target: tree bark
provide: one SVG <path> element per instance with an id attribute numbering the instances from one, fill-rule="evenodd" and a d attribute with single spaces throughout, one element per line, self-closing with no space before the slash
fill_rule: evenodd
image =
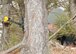
<path id="1" fill-rule="evenodd" d="M 9 27 L 5 27 L 3 24 L 3 32 L 2 37 L 2 41 L 3 51 L 5 49 L 5 45 L 7 45 L 9 48 L 8 44 L 9 34 Z M 8 16 L 9 17 L 10 3 L 9 5 L 8 0 L 4 1 L 6 0 L 2 0 L 2 6 L 3 4 L 2 9 L 2 16 L 1 17 L 3 20 L 4 16 Z"/>
<path id="2" fill-rule="evenodd" d="M 69 0 L 70 4 L 70 8 L 71 14 L 71 18 L 75 16 L 76 16 L 76 0 Z M 76 30 L 76 17 L 73 21 L 74 25 L 73 23 L 73 26 Z"/>
<path id="3" fill-rule="evenodd" d="M 25 0 L 25 23 L 24 21 L 25 26 L 24 26 L 26 33 L 25 31 L 23 42 L 27 44 L 25 45 L 28 47 L 23 48 L 21 52 L 21 54 L 48 54 L 48 34 L 47 21 L 47 13 L 44 0 Z"/>
<path id="4" fill-rule="evenodd" d="M 72 18 L 74 15 L 75 17 L 76 11 L 76 2 L 75 4 L 74 0 L 69 0 L 70 2 L 70 9 Z"/>

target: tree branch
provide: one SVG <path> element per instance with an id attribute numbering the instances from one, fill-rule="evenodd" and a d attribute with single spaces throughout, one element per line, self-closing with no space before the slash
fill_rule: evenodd
<path id="1" fill-rule="evenodd" d="M 7 53 L 8 53 L 18 48 L 21 48 L 22 44 L 23 43 L 20 43 L 11 48 L 5 51 Z"/>
<path id="2" fill-rule="evenodd" d="M 57 37 L 55 35 L 63 28 L 64 28 L 65 25 L 71 22 L 72 19 L 73 21 L 76 17 L 76 15 L 72 18 L 71 18 L 63 25 L 52 35 L 49 37 L 49 40 L 52 40 L 50 39 Z"/>
<path id="3" fill-rule="evenodd" d="M 20 43 L 9 49 L 2 52 L 0 52 L 0 54 L 7 54 L 13 51 L 18 48 L 20 49 L 24 47 L 25 43 L 24 45 L 21 41 Z"/>

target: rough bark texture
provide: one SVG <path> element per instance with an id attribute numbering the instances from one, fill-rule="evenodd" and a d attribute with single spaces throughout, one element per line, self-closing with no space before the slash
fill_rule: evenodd
<path id="1" fill-rule="evenodd" d="M 70 0 L 70 8 L 72 17 L 76 15 L 76 5 L 75 0 Z"/>
<path id="2" fill-rule="evenodd" d="M 47 22 L 47 14 L 44 1 L 42 0 L 25 0 L 25 30 L 26 32 L 24 36 L 25 36 L 25 37 L 23 41 L 25 44 L 27 42 L 26 46 L 28 47 L 23 49 L 22 48 L 21 54 L 48 54 L 48 45 L 47 47 L 48 39 L 48 35 Z M 28 39 L 27 37 L 28 35 Z M 26 20 L 27 20 L 27 21 L 26 22 Z M 26 38 L 27 38 L 27 39 L 26 40 Z M 27 50 L 26 51 L 26 49 L 27 49 Z"/>
<path id="3" fill-rule="evenodd" d="M 3 4 L 2 9 L 2 15 L 1 17 L 3 20 L 4 16 L 9 16 L 10 4 L 9 5 L 8 0 L 4 1 L 6 0 L 2 0 L 2 6 Z M 7 27 L 3 26 L 3 30 L 2 41 L 2 45 L 4 50 L 6 48 L 4 47 L 6 43 L 7 46 L 8 45 L 8 41 L 7 41 L 9 37 L 9 27 Z"/>
<path id="4" fill-rule="evenodd" d="M 76 0 L 69 0 L 70 2 L 70 8 L 71 14 L 71 18 L 75 16 L 76 16 Z M 74 27 L 76 30 L 76 17 L 73 22 L 74 22 Z"/>

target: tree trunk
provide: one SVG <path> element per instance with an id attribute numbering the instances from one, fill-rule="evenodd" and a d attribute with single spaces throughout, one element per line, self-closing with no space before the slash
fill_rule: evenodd
<path id="1" fill-rule="evenodd" d="M 69 0 L 70 2 L 70 7 L 71 15 L 72 17 L 76 15 L 76 2 L 73 2 L 76 0 Z"/>
<path id="2" fill-rule="evenodd" d="M 69 0 L 70 2 L 70 8 L 71 14 L 71 18 L 75 16 L 76 16 L 76 0 Z M 73 26 L 76 30 L 76 18 L 72 21 L 74 22 Z"/>
<path id="3" fill-rule="evenodd" d="M 9 33 L 9 27 L 7 27 L 3 26 L 3 30 L 2 41 L 3 49 L 5 49 L 5 45 L 9 46 L 8 45 Z M 4 18 L 4 16 L 8 16 L 9 17 L 10 3 L 9 5 L 8 0 L 4 1 L 6 0 L 2 0 L 2 6 L 3 4 L 2 10 L 2 14 L 1 18 Z"/>
<path id="4" fill-rule="evenodd" d="M 25 32 L 23 41 L 26 45 L 26 47 L 22 49 L 21 54 L 48 54 L 48 34 L 47 21 L 47 13 L 45 5 L 44 0 L 27 0 L 29 1 L 25 0 L 25 23 L 24 21 L 25 27 L 24 25 L 25 29 L 26 32 Z"/>

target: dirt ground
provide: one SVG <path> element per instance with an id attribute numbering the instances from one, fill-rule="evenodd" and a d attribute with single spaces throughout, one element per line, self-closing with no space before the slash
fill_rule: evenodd
<path id="1" fill-rule="evenodd" d="M 49 54 L 76 54 L 76 47 L 70 46 L 63 46 L 61 45 L 57 42 L 50 41 L 48 44 L 50 45 L 48 45 L 50 50 L 49 49 Z M 20 50 L 22 49 L 17 49 L 13 51 L 8 54 L 20 54 Z M 3 52 L 0 52 L 0 54 L 3 54 Z"/>
<path id="2" fill-rule="evenodd" d="M 70 46 L 63 46 L 56 42 L 50 42 L 49 45 L 50 52 L 48 53 L 53 54 L 76 54 L 76 47 Z"/>

